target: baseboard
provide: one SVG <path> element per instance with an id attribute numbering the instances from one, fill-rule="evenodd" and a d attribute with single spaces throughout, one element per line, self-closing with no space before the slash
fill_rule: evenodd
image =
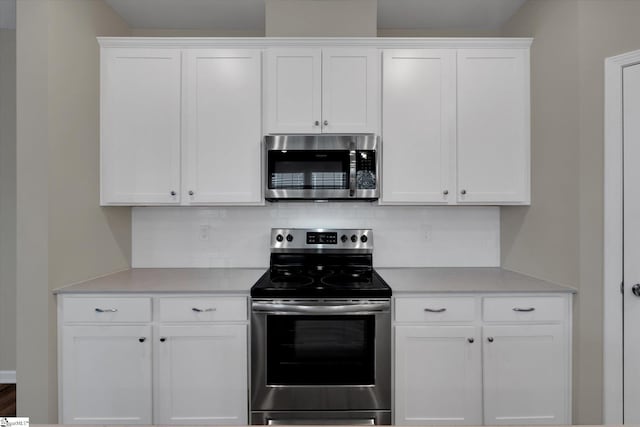
<path id="1" fill-rule="evenodd" d="M 16 382 L 16 371 L 0 371 L 0 384 L 15 384 Z"/>

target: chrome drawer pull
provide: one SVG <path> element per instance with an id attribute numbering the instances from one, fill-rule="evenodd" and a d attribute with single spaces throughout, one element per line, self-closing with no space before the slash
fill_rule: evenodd
<path id="1" fill-rule="evenodd" d="M 424 309 L 425 312 L 437 313 L 441 313 L 446 311 L 446 308 L 435 309 L 425 308 Z"/>
<path id="2" fill-rule="evenodd" d="M 522 308 L 517 307 L 513 308 L 513 311 L 518 312 L 532 312 L 536 309 L 534 307 Z"/>
<path id="3" fill-rule="evenodd" d="M 193 310 L 192 311 L 200 313 L 205 312 L 212 312 L 216 311 L 216 308 L 211 308 L 201 309 L 195 307 L 191 309 Z"/>
<path id="4" fill-rule="evenodd" d="M 99 308 L 95 308 L 95 311 L 99 313 L 114 313 L 118 311 L 118 309 L 113 308 L 103 309 Z"/>

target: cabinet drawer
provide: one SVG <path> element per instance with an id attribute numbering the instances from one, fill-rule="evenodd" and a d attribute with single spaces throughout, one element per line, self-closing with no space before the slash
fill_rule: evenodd
<path id="1" fill-rule="evenodd" d="M 395 308 L 395 320 L 399 322 L 448 322 L 473 321 L 476 316 L 476 305 L 475 298 L 471 297 L 463 297 L 459 298 L 451 297 L 436 297 L 432 298 L 397 298 Z"/>
<path id="2" fill-rule="evenodd" d="M 561 297 L 487 297 L 483 299 L 483 321 L 503 321 L 514 322 L 523 321 L 527 322 L 536 321 L 561 321 L 565 319 L 566 313 L 566 308 L 565 299 Z"/>
<path id="3" fill-rule="evenodd" d="M 245 297 L 180 297 L 178 298 L 161 298 L 159 302 L 159 320 L 163 322 L 185 322 L 208 321 L 243 321 L 247 320 L 247 301 Z"/>
<path id="4" fill-rule="evenodd" d="M 150 298 L 136 297 L 138 298 L 112 298 L 104 297 L 76 298 L 64 298 L 64 322 L 92 322 L 103 323 L 118 322 L 147 322 L 151 321 L 151 303 Z"/>

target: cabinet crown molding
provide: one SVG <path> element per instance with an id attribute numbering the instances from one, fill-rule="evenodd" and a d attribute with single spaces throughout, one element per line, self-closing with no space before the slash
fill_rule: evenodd
<path id="1" fill-rule="evenodd" d="M 534 38 L 430 38 L 408 37 L 362 37 L 358 38 L 324 37 L 295 38 L 283 37 L 97 37 L 98 42 L 101 47 L 140 47 L 173 48 L 219 48 L 223 47 L 232 48 L 244 47 L 249 48 L 316 46 L 353 47 L 402 48 L 462 48 L 466 49 L 499 48 L 528 49 L 531 45 Z"/>

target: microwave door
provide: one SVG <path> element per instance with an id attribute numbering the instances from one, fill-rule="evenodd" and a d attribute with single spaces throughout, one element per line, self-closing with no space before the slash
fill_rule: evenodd
<path id="1" fill-rule="evenodd" d="M 349 150 L 271 150 L 267 152 L 268 158 L 267 197 L 293 199 L 329 199 L 346 198 L 350 196 L 350 192 L 355 192 L 355 181 L 351 180 L 352 162 L 352 157 Z"/>

